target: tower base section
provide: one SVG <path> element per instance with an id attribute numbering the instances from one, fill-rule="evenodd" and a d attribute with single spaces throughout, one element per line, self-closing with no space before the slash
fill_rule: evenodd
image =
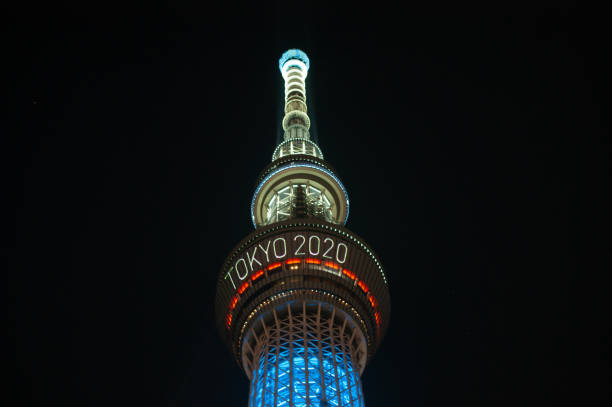
<path id="1" fill-rule="evenodd" d="M 251 380 L 249 403 L 249 407 L 275 407 L 279 406 L 296 407 L 364 407 L 364 402 L 360 379 L 360 375 L 364 368 L 367 355 L 367 346 L 363 333 L 348 315 L 330 304 L 312 301 L 291 301 L 275 307 L 260 318 L 249 330 L 243 343 L 242 355 L 244 367 Z"/>

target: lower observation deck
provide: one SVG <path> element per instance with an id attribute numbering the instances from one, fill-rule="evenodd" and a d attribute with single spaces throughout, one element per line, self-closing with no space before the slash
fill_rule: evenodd
<path id="1" fill-rule="evenodd" d="M 390 304 L 387 283 L 380 261 L 365 242 L 346 228 L 313 218 L 293 219 L 257 229 L 239 243 L 225 261 L 218 282 L 215 309 L 218 327 L 227 344 L 231 347 L 237 362 L 248 371 L 254 368 L 246 366 L 243 346 L 248 335 L 258 335 L 262 332 L 259 326 L 268 325 L 276 312 L 280 312 L 290 304 L 317 304 L 345 316 L 363 335 L 367 357 L 373 355 L 387 329 L 390 312 Z"/>

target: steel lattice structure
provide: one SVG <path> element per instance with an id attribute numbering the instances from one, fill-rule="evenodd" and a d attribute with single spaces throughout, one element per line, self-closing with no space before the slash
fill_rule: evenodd
<path id="1" fill-rule="evenodd" d="M 251 382 L 249 405 L 253 407 L 270 406 L 317 406 L 321 405 L 363 407 L 363 399 L 360 380 L 360 364 L 365 363 L 366 349 L 365 342 L 360 330 L 354 326 L 349 316 L 325 303 L 300 301 L 286 304 L 272 311 L 273 319 L 267 323 L 262 322 L 260 334 L 251 333 L 250 341 L 245 342 L 245 357 L 252 358 L 252 370 L 248 372 Z"/>
<path id="2" fill-rule="evenodd" d="M 285 52 L 279 61 L 279 67 L 285 81 L 285 115 L 283 119 L 284 139 L 275 150 L 271 162 L 258 177 L 251 205 L 251 216 L 256 230 L 239 242 L 224 262 L 218 279 L 215 312 L 220 333 L 250 381 L 249 407 L 278 406 L 298 407 L 365 406 L 360 377 L 368 360 L 374 355 L 388 327 L 390 312 L 390 302 L 387 279 L 380 261 L 372 249 L 359 237 L 345 227 L 349 212 L 348 193 L 334 169 L 324 160 L 321 150 L 309 137 L 310 120 L 307 113 L 305 83 L 310 63 L 305 53 L 296 49 Z"/>

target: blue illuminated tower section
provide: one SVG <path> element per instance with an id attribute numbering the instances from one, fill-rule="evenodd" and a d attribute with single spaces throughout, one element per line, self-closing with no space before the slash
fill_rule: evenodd
<path id="1" fill-rule="evenodd" d="M 272 160 L 259 175 L 251 203 L 251 217 L 255 230 L 239 242 L 226 259 L 219 274 L 215 307 L 218 329 L 241 367 L 250 380 L 249 407 L 273 406 L 308 407 L 341 406 L 363 407 L 364 399 L 360 377 L 368 361 L 375 353 L 388 327 L 390 312 L 390 302 L 387 279 L 380 261 L 365 241 L 345 227 L 349 212 L 348 193 L 334 169 L 326 162 L 320 149 L 310 138 L 305 82 L 310 66 L 309 58 L 301 50 L 291 49 L 284 53 L 279 60 L 279 67 L 284 80 L 285 101 L 283 123 L 283 140 L 273 152 Z"/>

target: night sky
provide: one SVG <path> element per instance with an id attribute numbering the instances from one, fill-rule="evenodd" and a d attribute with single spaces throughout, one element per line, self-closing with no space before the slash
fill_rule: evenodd
<path id="1" fill-rule="evenodd" d="M 265 7 L 265 2 L 188 7 L 147 5 L 115 7 L 85 2 L 77 7 L 55 5 L 19 10 L 11 21 L 10 49 L 20 67 L 15 77 L 4 77 L 18 90 L 9 114 L 18 124 L 8 132 L 6 155 L 14 161 L 7 172 L 17 183 L 14 216 L 5 229 L 15 228 L 15 237 L 3 249 L 15 271 L 7 273 L 10 382 L 4 384 L 19 405 L 140 406 L 247 406 L 248 382 L 219 338 L 213 318 L 215 283 L 223 261 L 237 242 L 252 231 L 249 206 L 257 175 L 269 161 L 281 131 L 283 84 L 277 60 L 287 48 L 300 48 L 309 55 L 308 100 L 313 136 L 349 191 L 351 206 L 347 227 L 362 237 L 378 252 L 390 281 L 392 312 L 389 333 L 362 376 L 366 406 L 516 406 L 601 405 L 608 399 L 608 376 L 597 371 L 607 366 L 609 313 L 602 310 L 607 288 L 599 279 L 600 260 L 610 256 L 608 201 L 610 178 L 609 19 L 604 12 L 569 4 L 513 8 L 393 9 L 373 1 L 367 8 L 302 2 Z"/>

